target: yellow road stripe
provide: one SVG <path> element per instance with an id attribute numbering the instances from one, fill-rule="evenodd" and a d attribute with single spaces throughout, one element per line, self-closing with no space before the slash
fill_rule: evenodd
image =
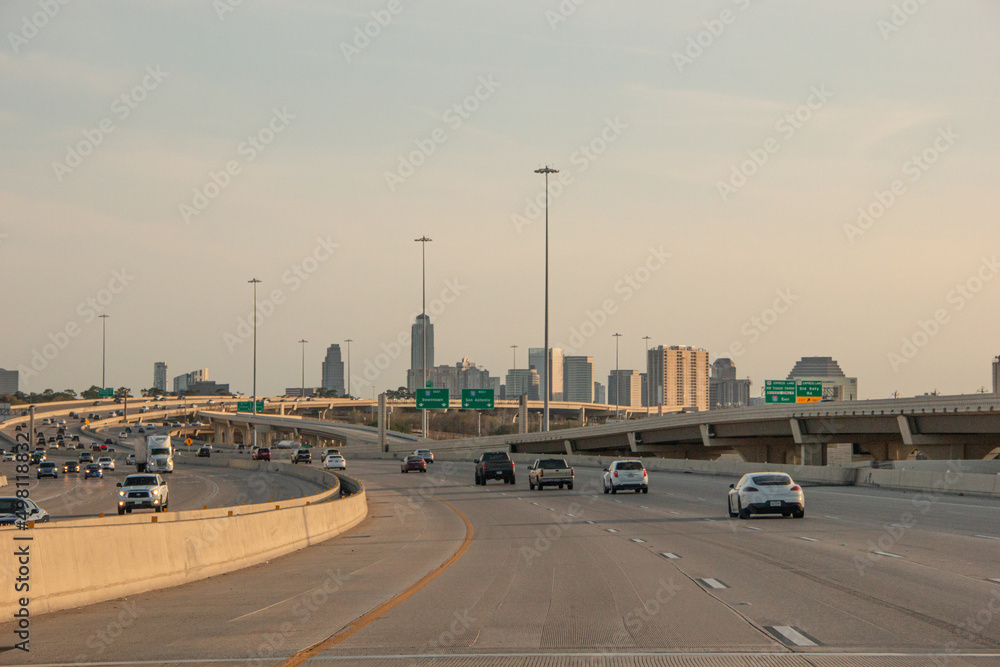
<path id="1" fill-rule="evenodd" d="M 447 560 L 401 593 L 371 610 L 326 639 L 295 654 L 279 665 L 282 667 L 294 667 L 349 638 L 362 629 L 414 595 L 461 558 L 470 546 L 474 536 L 474 528 L 468 518 L 447 501 L 434 497 L 454 511 L 465 522 L 466 534 L 462 544 Z"/>

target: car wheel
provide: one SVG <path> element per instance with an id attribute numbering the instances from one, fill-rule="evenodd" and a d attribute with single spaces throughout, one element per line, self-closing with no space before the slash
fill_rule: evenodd
<path id="1" fill-rule="evenodd" d="M 727 508 L 728 514 L 730 518 L 735 518 L 739 515 L 737 513 L 733 511 L 731 501 L 732 500 L 727 498 Z"/>
<path id="2" fill-rule="evenodd" d="M 125 509 L 123 508 L 118 508 L 118 515 L 124 515 L 125 511 Z"/>
<path id="3" fill-rule="evenodd" d="M 604 494 L 608 494 L 610 492 L 609 488 L 605 485 L 603 488 Z"/>
<path id="4" fill-rule="evenodd" d="M 750 513 L 749 509 L 743 508 L 741 502 L 738 502 L 738 515 L 739 519 L 745 520 L 750 518 Z"/>
<path id="5" fill-rule="evenodd" d="M 560 483 L 558 486 L 558 487 L 561 491 L 564 487 L 564 485 Z"/>
<path id="6" fill-rule="evenodd" d="M 642 490 L 643 493 L 646 494 L 648 493 L 648 487 L 643 487 Z"/>
<path id="7" fill-rule="evenodd" d="M 568 485 L 568 490 L 573 490 L 573 484 L 571 483 L 569 484 Z"/>
<path id="8" fill-rule="evenodd" d="M 635 488 L 635 493 L 637 494 L 641 492 L 642 489 L 638 488 L 636 490 Z"/>
<path id="9" fill-rule="evenodd" d="M 132 508 L 126 508 L 126 513 L 131 514 L 132 512 Z"/>
<path id="10" fill-rule="evenodd" d="M 155 508 L 155 512 L 159 513 L 160 511 L 161 513 L 163 508 L 159 506 L 158 506 Z"/>
<path id="11" fill-rule="evenodd" d="M 797 519 L 799 519 L 804 518 L 805 514 L 805 512 L 804 507 L 803 509 L 795 511 L 792 512 L 792 516 Z"/>
<path id="12" fill-rule="evenodd" d="M 532 483 L 529 476 L 529 490 L 534 490 L 535 488 L 535 484 Z"/>
<path id="13" fill-rule="evenodd" d="M 421 470 L 422 473 L 426 473 L 427 471 L 427 469 L 425 468 Z M 346 470 L 346 469 L 347 468 L 343 469 Z"/>
<path id="14" fill-rule="evenodd" d="M 513 474 L 510 478 L 510 483 L 511 485 L 515 485 L 516 483 L 516 476 L 513 476 Z"/>
<path id="15" fill-rule="evenodd" d="M 610 490 L 611 494 L 616 494 L 617 492 L 617 491 L 612 482 Z"/>
<path id="16" fill-rule="evenodd" d="M 401 469 L 401 473 L 405 474 L 407 471 L 405 469 Z"/>

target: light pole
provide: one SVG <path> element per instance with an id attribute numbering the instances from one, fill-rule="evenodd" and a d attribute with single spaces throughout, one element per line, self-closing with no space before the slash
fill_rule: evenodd
<path id="1" fill-rule="evenodd" d="M 615 375 L 616 397 L 616 411 L 615 418 L 619 419 L 620 389 L 619 355 L 619 340 L 622 335 L 619 333 L 612 334 L 616 339 L 616 370 Z"/>
<path id="2" fill-rule="evenodd" d="M 305 399 L 304 386 L 304 365 L 305 345 L 308 341 L 302 338 L 299 342 L 302 346 L 302 366 L 301 385 L 300 398 Z"/>
<path id="3" fill-rule="evenodd" d="M 546 165 L 544 168 L 536 169 L 535 173 L 545 174 L 545 275 L 544 288 L 545 292 L 544 301 L 545 312 L 544 317 L 544 362 L 545 374 L 543 431 L 549 431 L 549 397 L 551 390 L 551 372 L 549 354 L 549 278 L 548 274 L 549 264 L 549 256 L 548 241 L 549 237 L 548 226 L 548 178 L 550 173 L 558 173 L 558 171 Z"/>
<path id="4" fill-rule="evenodd" d="M 350 396 L 351 394 L 350 384 L 351 378 L 351 359 L 350 346 L 354 339 L 346 339 L 345 341 L 347 344 L 347 358 L 348 362 L 347 367 L 347 395 Z"/>
<path id="5" fill-rule="evenodd" d="M 422 327 L 422 360 L 421 364 L 422 368 L 422 383 L 420 389 L 426 388 L 427 374 L 427 339 L 426 335 L 427 331 L 426 302 L 426 243 L 433 240 L 424 235 L 414 241 L 422 243 L 422 313 L 421 317 Z M 422 437 L 427 438 L 427 412 L 425 408 L 422 411 Z"/>
<path id="6" fill-rule="evenodd" d="M 647 368 L 646 389 L 647 393 L 646 402 L 646 416 L 649 417 L 649 408 L 651 400 L 651 386 L 650 381 L 651 377 L 649 360 L 648 356 L 649 348 L 649 340 L 652 339 L 648 335 L 642 338 L 646 343 L 646 358 Z"/>
<path id="7" fill-rule="evenodd" d="M 258 279 L 254 278 L 247 282 L 253 284 L 253 307 L 251 316 L 253 321 L 253 370 L 252 377 L 253 397 L 252 412 L 255 417 L 257 413 L 256 375 L 257 344 L 256 346 L 256 323 L 257 303 L 256 296 L 257 286 L 261 281 Z M 255 425 L 252 431 L 252 444 L 255 448 L 257 444 L 257 431 Z"/>
<path id="8" fill-rule="evenodd" d="M 99 316 L 102 320 L 102 380 L 101 389 L 106 388 L 105 370 L 106 368 L 105 361 L 106 363 L 106 319 L 111 316 L 107 314 L 103 314 Z"/>

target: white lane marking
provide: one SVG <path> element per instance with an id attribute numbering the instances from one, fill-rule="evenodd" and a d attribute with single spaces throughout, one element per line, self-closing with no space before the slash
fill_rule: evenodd
<path id="1" fill-rule="evenodd" d="M 747 526 L 745 527 L 749 530 L 761 531 L 762 529 L 758 527 L 752 526 Z"/>
<path id="2" fill-rule="evenodd" d="M 789 642 L 797 646 L 812 647 L 817 646 L 817 643 L 811 640 L 802 634 L 795 628 L 791 626 L 772 626 L 775 632 L 779 633 Z"/>
<path id="3" fill-rule="evenodd" d="M 590 525 L 594 525 L 596 523 L 593 521 L 586 521 L 585 523 Z"/>
<path id="4" fill-rule="evenodd" d="M 616 533 L 619 531 L 615 529 L 606 529 L 607 532 L 612 533 Z"/>
<path id="5" fill-rule="evenodd" d="M 548 508 L 549 511 L 556 511 L 555 508 Z"/>
<path id="6" fill-rule="evenodd" d="M 681 558 L 677 555 L 673 553 L 668 552 L 664 552 L 660 554 L 661 556 L 667 559 L 678 559 Z"/>
<path id="7" fill-rule="evenodd" d="M 572 517 L 576 517 L 574 516 L 576 515 L 572 514 L 567 513 L 566 516 Z"/>
<path id="8" fill-rule="evenodd" d="M 828 515 L 824 515 L 824 518 L 839 520 L 839 517 Z"/>
<path id="9" fill-rule="evenodd" d="M 640 508 L 649 509 L 648 506 L 642 505 L 639 506 Z"/>
<path id="10" fill-rule="evenodd" d="M 807 537 L 801 536 L 797 538 L 799 539 L 812 542 L 818 542 L 819 540 L 818 539 Z"/>
<path id="11" fill-rule="evenodd" d="M 715 519 L 708 518 L 704 518 L 703 521 L 712 522 L 716 521 L 715 520 Z"/>
<path id="12" fill-rule="evenodd" d="M 707 502 L 707 499 L 699 497 L 696 497 L 697 502 L 698 501 Z"/>
<path id="13" fill-rule="evenodd" d="M 614 502 L 618 503 L 622 503 L 624 501 L 618 500 L 614 500 Z"/>
<path id="14" fill-rule="evenodd" d="M 986 539 L 995 540 L 1000 540 L 1000 537 L 984 535 L 975 535 L 975 537 Z"/>
<path id="15" fill-rule="evenodd" d="M 729 587 L 716 579 L 712 578 L 702 578 L 698 580 L 708 587 L 714 589 L 724 589 Z"/>
<path id="16" fill-rule="evenodd" d="M 637 538 L 631 538 L 631 541 L 637 543 L 645 543 L 645 540 Z"/>
<path id="17" fill-rule="evenodd" d="M 875 496 L 856 494 L 838 494 L 844 497 L 860 498 L 884 501 L 889 501 L 907 503 L 912 503 L 912 499 L 897 498 L 890 496 Z M 1000 507 L 994 507 L 983 505 L 954 503 L 943 501 L 935 501 L 935 506 L 951 506 L 969 509 L 999 510 Z M 836 492 L 818 490 L 820 489 L 811 489 L 810 494 L 832 495 Z"/>
<path id="18" fill-rule="evenodd" d="M 679 515 L 679 512 L 675 511 L 668 511 L 669 514 L 675 515 Z"/>
<path id="19" fill-rule="evenodd" d="M 540 504 L 537 502 L 532 502 L 532 505 L 537 506 Z"/>
<path id="20" fill-rule="evenodd" d="M 903 556 L 901 555 L 885 552 L 880 551 L 876 551 L 872 553 L 874 553 L 878 555 L 894 558 L 903 558 Z"/>
<path id="21" fill-rule="evenodd" d="M 1000 584 L 1000 578 L 991 578 L 987 580 L 989 581 Z"/>

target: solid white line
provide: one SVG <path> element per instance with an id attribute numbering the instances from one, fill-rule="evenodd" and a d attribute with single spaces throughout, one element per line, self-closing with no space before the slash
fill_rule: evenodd
<path id="1" fill-rule="evenodd" d="M 717 580 L 713 578 L 703 578 L 699 580 L 712 589 L 724 589 L 728 587 Z"/>
<path id="2" fill-rule="evenodd" d="M 707 518 L 703 518 L 703 521 L 712 522 L 716 521 L 714 520 L 716 519 Z"/>
<path id="3" fill-rule="evenodd" d="M 645 543 L 645 540 L 637 538 L 631 538 L 631 541 L 637 543 Z"/>
<path id="4" fill-rule="evenodd" d="M 984 535 L 975 535 L 975 537 L 986 539 L 995 540 L 1000 540 L 1000 537 Z"/>
<path id="5" fill-rule="evenodd" d="M 678 558 L 680 557 L 673 553 L 667 552 L 666 552 L 659 554 L 663 557 L 667 559 L 680 559 Z"/>
<path id="6" fill-rule="evenodd" d="M 679 515 L 679 512 L 675 511 L 668 511 L 669 514 L 675 515 Z"/>
<path id="7" fill-rule="evenodd" d="M 801 536 L 797 539 L 799 539 L 812 542 L 817 542 L 820 541 L 814 538 L 813 538 Z"/>
<path id="8" fill-rule="evenodd" d="M 596 523 L 593 521 L 586 521 L 585 523 L 590 525 L 594 525 Z"/>
<path id="9" fill-rule="evenodd" d="M 817 644 L 803 635 L 794 628 L 790 626 L 773 626 L 776 632 L 780 633 L 783 636 L 789 641 L 797 646 L 817 646 Z"/>
<path id="10" fill-rule="evenodd" d="M 886 552 L 878 551 L 873 552 L 873 553 L 887 557 L 896 558 L 903 558 L 903 556 L 902 555 L 894 554 Z"/>
<path id="11" fill-rule="evenodd" d="M 616 533 L 619 531 L 615 529 L 606 529 L 607 532 L 612 533 Z"/>
<path id="12" fill-rule="evenodd" d="M 639 506 L 640 508 L 649 509 L 648 506 L 642 505 Z"/>
<path id="13" fill-rule="evenodd" d="M 538 506 L 540 504 L 536 502 L 532 502 L 532 503 L 534 506 Z"/>
<path id="14" fill-rule="evenodd" d="M 835 519 L 835 520 L 839 519 L 839 517 L 828 515 L 824 515 L 824 518 Z"/>
<path id="15" fill-rule="evenodd" d="M 746 528 L 750 530 L 761 531 L 762 529 L 758 527 L 750 526 L 746 526 Z"/>
<path id="16" fill-rule="evenodd" d="M 989 581 L 1000 584 L 1000 578 L 992 578 L 990 579 L 987 580 Z"/>
<path id="17" fill-rule="evenodd" d="M 566 516 L 572 517 L 576 517 L 574 516 L 576 515 L 572 514 L 567 513 Z"/>
<path id="18" fill-rule="evenodd" d="M 556 511 L 555 508 L 548 508 L 549 511 Z"/>

